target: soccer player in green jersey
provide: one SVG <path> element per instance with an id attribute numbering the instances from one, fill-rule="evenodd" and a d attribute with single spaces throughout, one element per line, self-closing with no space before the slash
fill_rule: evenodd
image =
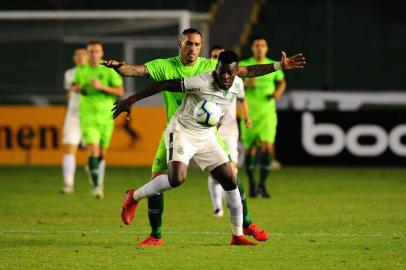
<path id="1" fill-rule="evenodd" d="M 103 54 L 103 45 L 98 41 L 90 41 L 86 48 L 89 55 L 89 64 L 78 67 L 75 73 L 73 81 L 73 91 L 80 93 L 79 110 L 79 115 L 80 127 L 83 141 L 89 150 L 89 155 L 88 165 L 93 184 L 92 194 L 97 198 L 103 198 L 104 194 L 104 183 L 103 183 L 105 164 L 105 157 L 110 141 L 113 132 L 114 124 L 111 111 L 105 109 L 115 104 L 116 98 L 124 94 L 123 80 L 117 72 L 100 64 Z"/>
<path id="2" fill-rule="evenodd" d="M 252 126 L 249 130 L 243 125 L 241 125 L 241 137 L 246 151 L 245 160 L 245 165 L 249 181 L 249 193 L 250 197 L 256 197 L 259 193 L 265 198 L 270 198 L 270 195 L 266 188 L 266 181 L 271 168 L 272 156 L 274 152 L 274 145 L 276 133 L 277 123 L 276 100 L 278 100 L 286 88 L 286 83 L 284 79 L 284 74 L 282 70 L 259 77 L 245 80 L 246 98 L 250 111 L 249 113 L 252 121 Z M 241 66 L 276 63 L 276 61 L 266 57 L 268 50 L 268 45 L 267 40 L 263 37 L 255 37 L 252 42 L 251 47 L 253 57 L 240 61 Z M 257 150 L 261 150 L 260 167 L 260 180 L 257 186 L 255 176 L 256 158 L 255 160 Z"/>
<path id="3" fill-rule="evenodd" d="M 198 30 L 191 28 L 183 31 L 178 42 L 180 52 L 178 56 L 165 59 L 159 59 L 138 65 L 132 65 L 113 60 L 105 61 L 105 65 L 113 68 L 123 76 L 137 76 L 150 77 L 156 81 L 192 77 L 215 69 L 217 61 L 200 57 L 199 56 L 202 44 L 202 36 Z M 163 193 L 149 198 L 148 199 L 148 214 L 152 231 L 149 237 L 140 243 L 140 245 L 162 245 L 163 241 L 161 235 L 162 215 L 164 206 L 163 203 Z M 248 214 L 248 209 L 243 188 L 239 180 L 238 184 L 241 195 L 244 213 L 244 233 L 255 236 L 255 238 L 264 240 L 268 238 L 268 234 L 252 222 Z M 152 168 L 152 175 L 151 180 L 163 175 L 167 174 L 166 150 L 163 136 L 159 143 Z M 174 92 L 163 91 L 162 92 L 168 123 L 182 102 L 186 94 Z M 295 63 L 303 60 L 301 55 L 297 55 L 287 60 Z M 274 71 L 273 67 L 268 66 L 260 68 L 260 72 L 269 72 Z M 252 74 L 254 71 L 248 71 L 245 67 L 242 71 L 246 77 L 248 73 Z"/>

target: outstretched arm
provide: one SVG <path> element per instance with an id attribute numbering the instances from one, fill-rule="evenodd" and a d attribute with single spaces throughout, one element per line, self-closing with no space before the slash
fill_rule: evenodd
<path id="1" fill-rule="evenodd" d="M 100 62 L 102 63 L 101 64 L 107 67 L 112 68 L 118 73 L 123 76 L 128 77 L 146 77 L 149 75 L 148 70 L 145 65 L 141 64 L 128 64 L 125 62 L 121 62 L 114 60 L 104 60 Z"/>
<path id="2" fill-rule="evenodd" d="M 240 111 L 242 119 L 243 119 L 247 128 L 251 128 L 252 126 L 251 117 L 250 119 L 249 113 L 249 109 L 248 104 L 245 99 L 237 99 L 237 109 Z"/>
<path id="3" fill-rule="evenodd" d="M 182 92 L 182 88 L 181 79 L 175 79 L 173 80 L 169 80 L 156 83 L 152 84 L 143 90 L 132 95 L 125 99 L 117 101 L 112 109 L 113 113 L 113 120 L 117 117 L 123 112 L 127 112 L 127 119 L 129 119 L 132 109 L 132 105 L 142 99 L 146 98 L 163 91 L 178 92 Z"/>
<path id="4" fill-rule="evenodd" d="M 305 66 L 305 58 L 302 53 L 297 54 L 291 57 L 287 57 L 285 52 L 282 51 L 282 54 L 280 62 L 270 64 L 254 65 L 244 67 L 240 66 L 238 72 L 238 76 L 243 77 L 256 77 L 271 73 L 277 70 L 282 69 L 284 70 L 301 69 Z"/>

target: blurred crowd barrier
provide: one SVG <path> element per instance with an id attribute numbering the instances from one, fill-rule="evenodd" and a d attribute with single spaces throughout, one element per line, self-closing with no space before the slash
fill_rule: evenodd
<path id="1" fill-rule="evenodd" d="M 60 165 L 63 153 L 62 136 L 62 130 L 65 110 L 65 106 L 0 106 L 0 165 Z M 128 123 L 125 119 L 125 114 L 121 115 L 115 122 L 115 129 L 108 153 L 107 162 L 109 165 L 140 166 L 150 166 L 152 162 L 161 134 L 165 127 L 166 120 L 164 107 L 142 107 L 134 108 L 131 119 Z M 88 155 L 86 149 L 82 148 L 78 153 L 77 159 L 79 164 L 86 164 Z"/>

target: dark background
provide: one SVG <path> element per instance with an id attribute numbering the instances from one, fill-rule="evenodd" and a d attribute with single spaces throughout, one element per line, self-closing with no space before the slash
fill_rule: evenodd
<path id="1" fill-rule="evenodd" d="M 281 50 L 285 50 L 289 53 L 304 51 L 308 60 L 305 72 L 292 72 L 287 75 L 288 89 L 306 89 L 332 91 L 341 90 L 349 91 L 356 90 L 376 91 L 389 90 L 404 90 L 406 83 L 405 69 L 406 57 L 404 50 L 406 46 L 406 1 L 395 0 L 359 1 L 339 0 L 341 1 L 325 0 L 300 1 L 296 0 L 273 0 L 263 1 L 257 23 L 252 28 L 251 37 L 258 35 L 266 36 L 270 42 L 270 56 L 279 60 Z M 0 57 L 5 65 L 0 65 L 0 73 L 2 77 L 0 84 L 0 94 L 24 93 L 47 94 L 64 93 L 61 88 L 63 71 L 71 65 L 71 52 L 74 47 L 82 44 L 63 45 L 61 41 L 63 34 L 55 35 L 55 25 L 48 25 L 51 32 L 48 39 L 25 41 L 16 37 L 25 34 L 17 31 L 6 31 L 8 22 L 0 21 L 0 29 L 2 33 L 0 45 Z M 59 0 L 45 1 L 16 0 L 18 1 L 0 1 L 0 10 L 101 10 L 116 9 L 120 10 L 155 9 L 188 9 L 193 11 L 208 12 L 213 1 L 180 0 L 174 1 L 155 0 L 145 1 L 95 1 Z M 121 59 L 123 55 L 120 46 L 108 45 L 105 52 L 108 57 Z M 242 57 L 249 57 L 249 43 L 242 48 Z M 153 52 L 147 56 L 152 59 L 158 56 Z M 218 16 L 231 16 L 228 14 L 218 14 Z"/>

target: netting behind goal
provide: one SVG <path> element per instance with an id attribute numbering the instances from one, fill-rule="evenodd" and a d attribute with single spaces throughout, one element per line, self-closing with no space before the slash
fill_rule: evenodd
<path id="1" fill-rule="evenodd" d="M 192 13 L 185 11 L 149 11 L 79 12 L 0 12 L 0 56 L 4 64 L 0 66 L 1 79 L 0 86 L 1 103 L 62 103 L 64 91 L 62 85 L 64 71 L 73 66 L 72 59 L 72 53 L 75 48 L 82 47 L 90 40 L 95 39 L 104 43 L 105 59 L 120 59 L 134 63 L 142 63 L 160 57 L 167 57 L 177 54 L 177 38 L 181 29 L 192 26 L 199 29 L 208 37 L 207 15 Z M 145 84 L 145 80 L 137 79 L 126 79 L 126 88 L 132 90 Z"/>

